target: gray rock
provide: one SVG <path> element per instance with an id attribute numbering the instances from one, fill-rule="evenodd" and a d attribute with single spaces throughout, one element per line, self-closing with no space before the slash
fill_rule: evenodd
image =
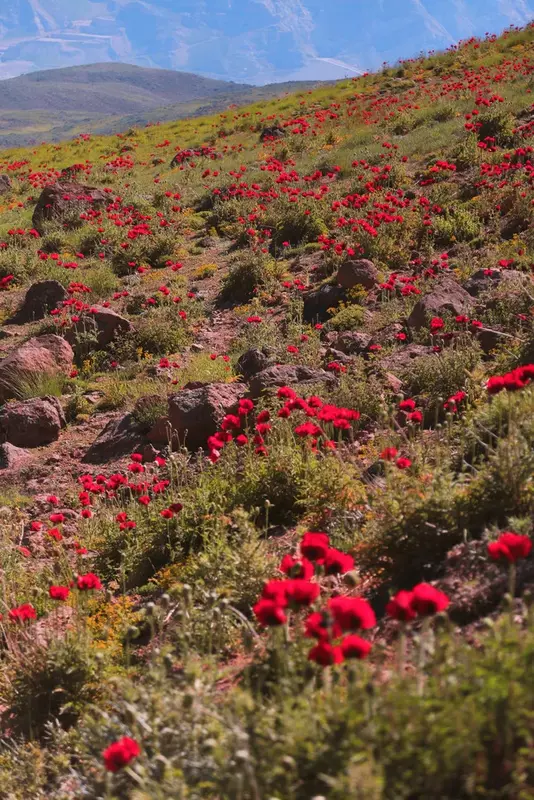
<path id="1" fill-rule="evenodd" d="M 55 280 L 45 280 L 33 284 L 28 290 L 21 306 L 18 310 L 11 318 L 7 320 L 7 324 L 23 324 L 31 321 L 43 319 L 49 312 L 57 307 L 59 303 L 67 299 L 68 293 L 61 283 Z"/>
<path id="2" fill-rule="evenodd" d="M 40 233 L 44 234 L 44 226 L 47 221 L 62 221 L 70 214 L 83 209 L 103 206 L 110 202 L 109 196 L 100 189 L 80 184 L 73 181 L 64 181 L 45 187 L 38 200 L 32 216 L 33 227 Z"/>
<path id="3" fill-rule="evenodd" d="M 268 368 L 253 376 L 249 384 L 250 394 L 253 398 L 257 398 L 265 391 L 287 385 L 296 385 L 301 386 L 322 383 L 329 385 L 335 384 L 336 380 L 335 376 L 331 373 L 321 369 L 317 369 L 299 365 L 285 364 L 287 365 L 275 365 Z"/>
<path id="4" fill-rule="evenodd" d="M 341 301 L 346 300 L 346 290 L 341 287 L 327 284 L 310 293 L 304 300 L 303 317 L 305 321 L 310 323 L 323 322 L 330 317 L 329 310 L 336 307 Z"/>
<path id="5" fill-rule="evenodd" d="M 248 381 L 252 376 L 265 369 L 270 365 L 270 359 L 268 354 L 264 349 L 252 348 L 241 355 L 237 363 L 237 373 L 243 377 L 245 381 Z"/>
<path id="6" fill-rule="evenodd" d="M 198 388 L 184 389 L 180 392 L 169 397 L 168 412 L 168 418 L 173 434 L 173 441 L 186 446 L 190 451 L 195 451 L 206 446 L 207 439 L 217 431 L 225 415 L 236 410 L 239 399 L 245 395 L 247 389 L 243 384 L 235 383 L 211 383 Z"/>
<path id="7" fill-rule="evenodd" d="M 146 440 L 133 414 L 127 413 L 119 418 L 110 421 L 84 455 L 82 461 L 86 463 L 105 463 L 135 452 L 146 444 Z"/>

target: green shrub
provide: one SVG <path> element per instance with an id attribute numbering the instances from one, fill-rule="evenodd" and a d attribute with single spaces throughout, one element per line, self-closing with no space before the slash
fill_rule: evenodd
<path id="1" fill-rule="evenodd" d="M 230 302 L 234 304 L 240 304 L 252 299 L 260 291 L 271 292 L 279 287 L 279 281 L 283 274 L 283 267 L 270 257 L 260 252 L 246 251 L 235 256 L 230 263 L 228 272 L 223 280 L 219 296 L 220 302 Z"/>
<path id="2" fill-rule="evenodd" d="M 350 305 L 346 305 L 339 310 L 328 322 L 328 327 L 336 331 L 349 331 L 354 330 L 360 327 L 364 318 L 364 309 L 359 305 L 354 304 Z"/>

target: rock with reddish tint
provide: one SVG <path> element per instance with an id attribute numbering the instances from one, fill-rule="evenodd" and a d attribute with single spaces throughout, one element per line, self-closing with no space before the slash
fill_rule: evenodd
<path id="1" fill-rule="evenodd" d="M 128 413 L 116 419 L 110 421 L 84 455 L 82 459 L 83 463 L 104 463 L 115 460 L 142 449 L 146 443 L 146 438 L 133 414 Z"/>
<path id="2" fill-rule="evenodd" d="M 44 231 L 44 224 L 50 221 L 63 222 L 69 217 L 78 217 L 80 212 L 95 208 L 100 208 L 109 202 L 109 197 L 105 192 L 97 188 L 80 184 L 76 182 L 62 181 L 55 184 L 45 187 L 38 200 L 32 216 L 33 227 L 42 235 Z"/>
<path id="3" fill-rule="evenodd" d="M 241 375 L 245 381 L 248 381 L 252 376 L 265 369 L 272 363 L 265 349 L 253 348 L 244 352 L 237 362 L 237 374 Z"/>
<path id="4" fill-rule="evenodd" d="M 399 348 L 397 351 L 380 359 L 379 364 L 381 368 L 395 375 L 401 374 L 409 370 L 415 361 L 420 358 L 425 356 L 434 355 L 432 347 L 416 344 L 409 344 Z"/>
<path id="5" fill-rule="evenodd" d="M 332 310 L 334 314 L 336 308 L 340 302 L 346 300 L 346 290 L 339 286 L 327 284 L 312 292 L 307 295 L 304 300 L 303 315 L 304 321 L 311 323 L 323 322 L 330 318 Z"/>
<path id="6" fill-rule="evenodd" d="M 434 317 L 440 317 L 447 313 L 455 315 L 468 315 L 473 305 L 473 299 L 469 293 L 451 278 L 445 278 L 428 294 L 421 298 L 414 307 L 407 321 L 408 326 L 418 329 L 429 324 L 430 320 Z"/>
<path id="7" fill-rule="evenodd" d="M 32 285 L 28 290 L 24 300 L 20 308 L 11 318 L 6 321 L 7 324 L 22 324 L 33 321 L 42 319 L 60 304 L 60 303 L 68 298 L 68 293 L 61 283 L 55 280 L 43 280 Z"/>
<path id="8" fill-rule="evenodd" d="M 0 195 L 3 195 L 7 193 L 11 190 L 12 186 L 11 180 L 8 175 L 4 174 L 0 174 Z"/>
<path id="9" fill-rule="evenodd" d="M 360 286 L 367 290 L 374 288 L 378 282 L 378 272 L 373 262 L 367 259 L 352 259 L 344 262 L 339 268 L 336 277 L 336 282 L 345 289 L 350 289 Z"/>
<path id="10" fill-rule="evenodd" d="M 6 404 L 0 411 L 0 439 L 19 448 L 30 448 L 44 446 L 58 439 L 61 430 L 65 427 L 66 423 L 62 408 L 56 397 L 47 396 L 42 398 L 36 398 L 25 401 Z"/>
<path id="11" fill-rule="evenodd" d="M 397 344 L 398 342 L 396 336 L 405 330 L 400 323 L 391 323 L 381 328 L 373 333 L 373 342 L 382 345 Z"/>
<path id="12" fill-rule="evenodd" d="M 85 348 L 92 343 L 99 347 L 105 347 L 116 338 L 134 329 L 129 320 L 110 309 L 97 305 L 82 314 L 80 318 L 65 335 L 69 342 L 75 346 Z"/>
<path id="13" fill-rule="evenodd" d="M 305 366 L 287 364 L 285 365 L 275 365 L 270 367 L 254 376 L 249 383 L 250 395 L 254 398 L 259 397 L 263 392 L 283 386 L 295 386 L 300 387 L 310 385 L 324 384 L 328 386 L 335 384 L 336 379 L 333 374 L 322 369 L 313 368 Z"/>
<path id="14" fill-rule="evenodd" d="M 19 396 L 21 384 L 37 382 L 41 376 L 50 375 L 69 374 L 72 368 L 73 350 L 67 341 L 62 337 L 51 334 L 32 338 L 15 349 L 4 359 L 0 363 L 0 404 Z"/>
<path id="15" fill-rule="evenodd" d="M 31 459 L 31 454 L 27 452 L 27 450 L 20 448 L 8 442 L 6 442 L 0 445 L 0 469 L 19 469 L 28 464 Z"/>
<path id="16" fill-rule="evenodd" d="M 332 348 L 341 352 L 347 355 L 358 355 L 364 353 L 368 348 L 372 341 L 371 335 L 362 332 L 350 331 L 347 331 L 336 334 L 332 339 Z"/>
<path id="17" fill-rule="evenodd" d="M 218 430 L 224 416 L 235 411 L 239 400 L 246 394 L 246 388 L 243 384 L 235 383 L 213 383 L 194 389 L 185 389 L 180 392 L 169 397 L 168 410 L 168 417 L 173 433 L 173 441 L 185 446 L 192 451 L 205 447 L 207 438 Z"/>

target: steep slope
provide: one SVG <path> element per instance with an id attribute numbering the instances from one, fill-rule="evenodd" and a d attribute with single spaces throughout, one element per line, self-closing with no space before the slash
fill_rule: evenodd
<path id="1" fill-rule="evenodd" d="M 534 783 L 534 100 L 534 25 L 355 79 L 207 116 L 0 152 L 0 795 L 11 800 L 194 800 L 530 800 Z"/>

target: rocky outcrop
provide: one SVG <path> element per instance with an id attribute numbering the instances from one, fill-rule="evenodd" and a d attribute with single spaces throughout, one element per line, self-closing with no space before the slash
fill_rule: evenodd
<path id="1" fill-rule="evenodd" d="M 235 383 L 211 383 L 198 388 L 185 389 L 178 393 L 169 397 L 168 410 L 168 418 L 172 431 L 173 441 L 186 446 L 189 450 L 194 451 L 205 446 L 208 437 L 217 431 L 224 416 L 236 409 L 239 399 L 245 395 L 247 389 L 243 384 Z"/>
<path id="2" fill-rule="evenodd" d="M 31 459 L 31 454 L 25 450 L 7 442 L 0 444 L 0 469 L 19 469 L 27 464 Z"/>
<path id="3" fill-rule="evenodd" d="M 346 300 L 346 290 L 341 287 L 327 284 L 312 292 L 305 297 L 304 301 L 303 316 L 305 321 L 311 323 L 323 322 L 330 317 L 330 310 L 336 307 L 341 301 Z"/>
<path id="4" fill-rule="evenodd" d="M 285 364 L 287 365 L 275 365 L 268 368 L 255 375 L 251 380 L 249 385 L 250 389 L 250 394 L 253 398 L 257 398 L 265 391 L 287 385 L 298 385 L 299 387 L 323 383 L 329 385 L 335 384 L 336 379 L 332 374 L 321 369 L 317 369 L 299 365 Z"/>
<path id="5" fill-rule="evenodd" d="M 0 404 L 19 396 L 19 388 L 22 383 L 38 380 L 40 376 L 47 375 L 62 374 L 66 375 L 71 371 L 73 356 L 73 351 L 67 340 L 53 334 L 33 338 L 16 348 L 4 359 L 0 363 Z"/>
<path id="6" fill-rule="evenodd" d="M 39 233 L 43 234 L 45 223 L 51 221 L 61 221 L 78 209 L 103 206 L 109 202 L 108 195 L 100 189 L 75 182 L 62 181 L 58 183 L 45 187 L 38 200 L 32 216 L 32 225 Z"/>
<path id="7" fill-rule="evenodd" d="M 260 141 L 263 142 L 283 138 L 286 136 L 286 132 L 284 128 L 275 125 L 266 127 L 261 131 L 260 137 Z"/>
<path id="8" fill-rule="evenodd" d="M 129 320 L 110 309 L 102 306 L 94 306 L 82 314 L 80 318 L 66 333 L 65 337 L 73 346 L 87 348 L 92 346 L 104 347 L 111 343 L 114 338 L 133 329 Z"/>
<path id="9" fill-rule="evenodd" d="M 374 288 L 378 282 L 378 271 L 372 261 L 365 259 L 356 259 L 345 261 L 339 268 L 336 277 L 336 282 L 345 289 L 351 289 L 355 287 L 360 286 L 367 290 Z"/>
<path id="10" fill-rule="evenodd" d="M 253 376 L 270 366 L 271 360 L 268 353 L 263 349 L 253 348 L 244 352 L 237 362 L 237 374 L 241 375 L 246 382 Z"/>
<path id="11" fill-rule="evenodd" d="M 133 414 L 128 413 L 118 418 L 109 422 L 82 458 L 83 463 L 103 463 L 115 460 L 136 451 L 146 444 L 146 439 L 136 419 Z"/>
<path id="12" fill-rule="evenodd" d="M 473 300 L 470 294 L 452 279 L 446 277 L 428 294 L 421 298 L 414 307 L 407 321 L 408 326 L 418 329 L 428 324 L 433 316 L 441 316 L 446 312 L 456 315 L 468 314 L 473 304 Z"/>
<path id="13" fill-rule="evenodd" d="M 32 448 L 46 445 L 58 439 L 61 429 L 65 427 L 66 423 L 62 408 L 56 397 L 47 396 L 42 398 L 36 398 L 25 401 L 6 404 L 0 411 L 0 440 L 22 448 Z"/>
<path id="14" fill-rule="evenodd" d="M 59 303 L 67 299 L 68 293 L 61 283 L 55 280 L 44 280 L 33 284 L 28 290 L 21 306 L 18 310 L 11 318 L 7 320 L 7 324 L 22 324 L 33 321 L 43 319 L 49 312 L 57 307 Z"/>
<path id="15" fill-rule="evenodd" d="M 4 195 L 10 191 L 12 186 L 11 180 L 8 175 L 4 174 L 0 174 L 0 195 Z"/>

